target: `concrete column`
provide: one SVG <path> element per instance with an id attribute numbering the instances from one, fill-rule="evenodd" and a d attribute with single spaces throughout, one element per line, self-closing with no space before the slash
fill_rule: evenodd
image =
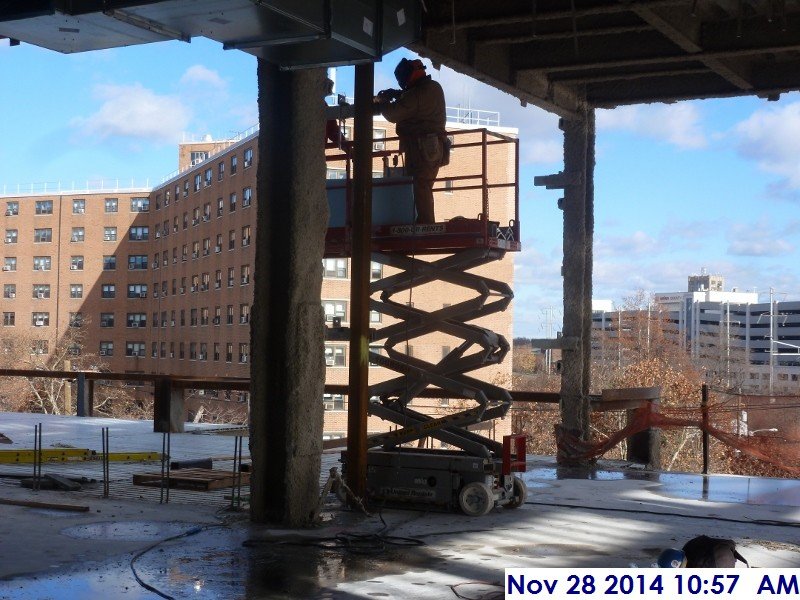
<path id="1" fill-rule="evenodd" d="M 563 260 L 564 317 L 563 337 L 577 339 L 577 345 L 564 349 L 562 353 L 561 409 L 561 432 L 587 441 L 589 435 L 589 370 L 591 319 L 591 279 L 592 257 L 591 234 L 593 229 L 592 200 L 593 191 L 594 139 L 594 113 L 588 109 L 580 119 L 561 121 L 561 127 L 564 132 L 564 173 L 565 179 L 563 209 L 564 213 Z M 558 459 L 561 464 L 579 464 L 584 461 L 572 459 L 569 445 L 559 448 Z"/>
<path id="2" fill-rule="evenodd" d="M 328 206 L 325 192 L 324 129 L 324 69 L 284 71 L 261 59 L 258 63 L 260 137 L 258 146 L 256 260 L 251 331 L 251 355 L 250 449 L 253 463 L 253 481 L 251 487 L 251 519 L 257 522 L 277 522 L 290 526 L 309 525 L 318 500 L 322 438 L 324 377 L 324 317 L 321 305 L 322 259 L 328 220 Z"/>
<path id="3" fill-rule="evenodd" d="M 184 390 L 173 387 L 171 378 L 162 378 L 154 381 L 154 432 L 183 433 L 186 417 Z"/>

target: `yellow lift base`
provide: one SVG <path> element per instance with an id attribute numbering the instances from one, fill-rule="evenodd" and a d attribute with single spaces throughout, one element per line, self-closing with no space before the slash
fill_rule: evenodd
<path id="1" fill-rule="evenodd" d="M 73 448 L 59 448 L 57 449 L 42 449 L 41 454 L 41 462 L 94 461 L 103 459 L 104 455 L 93 450 Z M 133 462 L 160 461 L 162 457 L 160 452 L 113 452 L 108 454 L 108 461 Z M 31 449 L 23 450 L 0 450 L 0 464 L 33 464 L 35 457 L 35 451 Z"/>

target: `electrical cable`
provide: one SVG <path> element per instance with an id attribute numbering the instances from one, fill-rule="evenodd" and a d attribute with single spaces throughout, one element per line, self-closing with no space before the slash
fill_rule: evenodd
<path id="1" fill-rule="evenodd" d="M 214 528 L 226 526 L 224 522 L 219 524 L 207 525 L 194 527 L 180 534 L 162 539 L 154 543 L 135 554 L 131 559 L 129 565 L 133 575 L 138 584 L 145 589 L 167 600 L 175 600 L 175 598 L 161 591 L 155 587 L 143 581 L 137 572 L 135 566 L 136 561 L 147 553 L 159 546 L 165 543 L 179 539 L 193 536 L 203 531 Z"/>

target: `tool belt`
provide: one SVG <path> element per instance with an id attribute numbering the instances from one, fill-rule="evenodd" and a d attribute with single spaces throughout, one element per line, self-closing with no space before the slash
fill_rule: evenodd
<path id="1" fill-rule="evenodd" d="M 420 159 L 429 164 L 440 166 L 444 166 L 450 163 L 450 155 L 451 143 L 447 135 L 442 133 L 432 133 L 419 135 L 417 139 L 417 144 Z"/>

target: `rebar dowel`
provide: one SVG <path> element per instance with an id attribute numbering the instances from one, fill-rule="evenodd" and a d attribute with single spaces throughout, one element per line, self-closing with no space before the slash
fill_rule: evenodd
<path id="1" fill-rule="evenodd" d="M 167 459 L 166 445 L 166 433 L 162 433 L 162 440 L 161 463 L 161 468 L 160 491 L 160 503 L 164 503 L 164 492 L 166 480 L 165 481 L 166 466 L 165 461 L 169 460 Z"/>
<path id="2" fill-rule="evenodd" d="M 708 401 L 708 388 L 707 384 L 703 384 L 701 390 L 701 401 L 702 423 L 703 427 L 702 438 L 703 474 L 709 474 L 709 434 L 708 430 L 709 424 Z"/>
<path id="3" fill-rule="evenodd" d="M 109 438 L 109 428 L 104 426 L 101 430 L 103 453 L 103 497 L 108 498 L 110 494 L 110 461 Z"/>

